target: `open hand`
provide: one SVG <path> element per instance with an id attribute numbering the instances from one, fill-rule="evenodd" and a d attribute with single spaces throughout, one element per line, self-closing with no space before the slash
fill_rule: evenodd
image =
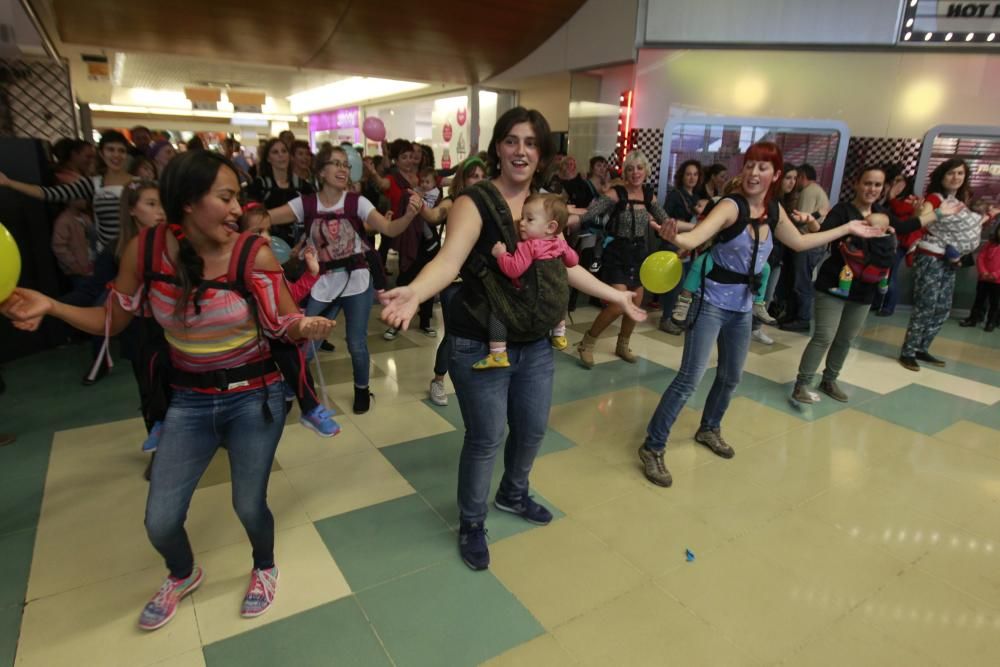
<path id="1" fill-rule="evenodd" d="M 313 317 L 305 317 L 299 321 L 299 338 L 311 340 L 325 340 L 336 324 L 334 320 L 319 316 Z"/>
<path id="2" fill-rule="evenodd" d="M 416 295 L 410 287 L 402 286 L 388 291 L 379 296 L 379 300 L 383 305 L 381 320 L 391 327 L 406 330 L 411 320 L 416 313 L 419 306 L 419 302 Z"/>
<path id="3" fill-rule="evenodd" d="M 849 222 L 847 226 L 850 234 L 860 238 L 872 238 L 882 236 L 884 232 L 880 229 L 870 225 L 864 220 L 854 220 Z"/>
<path id="4" fill-rule="evenodd" d="M 937 210 L 939 216 L 948 216 L 956 214 L 962 210 L 966 205 L 959 200 L 950 198 L 943 201 Z"/>
<path id="5" fill-rule="evenodd" d="M 314 247 L 310 246 L 305 247 L 304 254 L 304 259 L 308 270 L 311 275 L 316 276 L 319 274 L 320 270 L 317 253 Z"/>
<path id="6" fill-rule="evenodd" d="M 674 243 L 678 234 L 678 230 L 677 221 L 672 218 L 668 218 L 660 225 L 659 234 L 661 239 L 670 243 Z"/>
<path id="7" fill-rule="evenodd" d="M 644 321 L 647 317 L 646 311 L 635 305 L 634 300 L 636 296 L 634 292 L 625 291 L 620 293 L 621 295 L 618 299 L 618 305 L 623 308 L 626 316 L 638 322 Z"/>

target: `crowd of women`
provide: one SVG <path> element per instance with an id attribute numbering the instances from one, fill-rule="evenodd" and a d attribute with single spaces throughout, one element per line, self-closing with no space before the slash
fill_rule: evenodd
<path id="1" fill-rule="evenodd" d="M 90 246 L 71 262 L 74 292 L 59 299 L 20 287 L 0 308 L 21 329 L 34 330 L 47 315 L 104 340 L 88 377 L 92 382 L 109 359 L 107 337 L 135 329 L 131 355 L 153 450 L 145 524 L 150 541 L 163 557 L 170 574 L 141 612 L 139 626 L 150 631 L 164 625 L 203 578 L 183 526 L 194 489 L 219 446 L 227 447 L 232 468 L 233 504 L 252 545 L 253 568 L 240 613 L 249 618 L 267 611 L 279 584 L 274 555 L 274 522 L 265 500 L 269 474 L 290 402 L 299 401 L 303 424 L 325 437 L 340 431 L 309 369 L 341 312 L 353 368 L 356 413 L 371 409 L 367 323 L 376 300 L 390 341 L 415 320 L 423 335 L 437 336 L 431 313 L 436 297 L 442 304 L 444 331 L 433 365 L 430 400 L 446 405 L 444 375 L 450 373 L 466 430 L 458 467 L 459 553 L 470 569 L 489 566 L 486 524 L 493 467 L 502 444 L 504 472 L 492 505 L 537 525 L 550 523 L 553 514 L 530 495 L 529 475 L 547 427 L 555 370 L 553 351 L 566 346 L 562 322 L 571 288 L 598 299 L 603 308 L 576 348 L 582 364 L 591 368 L 596 338 L 621 317 L 616 354 L 628 362 L 637 361 L 628 344 L 637 323 L 646 318 L 639 268 L 649 251 L 662 246 L 699 259 L 686 286 L 660 298 L 664 331 L 686 334 L 680 370 L 652 415 L 637 457 L 647 479 L 661 487 L 672 484 L 663 456 L 676 417 L 704 377 L 712 347 L 718 348 L 718 366 L 695 439 L 724 459 L 735 455 L 720 429 L 753 339 L 761 340 L 754 319 L 770 321 L 762 304 L 775 296 L 781 264 L 776 247 L 792 253 L 831 248 L 815 279 L 814 332 L 802 358 L 793 399 L 814 403 L 813 375 L 826 357 L 820 390 L 840 401 L 848 398 L 836 382 L 851 344 L 881 289 L 863 270 L 845 285 L 844 268 L 857 255 L 865 270 L 890 236 L 892 264 L 905 258 L 895 238 L 907 236 L 916 256 L 915 306 L 900 363 L 940 363 L 927 351 L 948 312 L 968 227 L 981 234 L 987 218 L 968 210 L 968 167 L 959 160 L 938 166 L 924 202 L 908 196 L 912 183 L 888 167 L 865 167 L 854 185 L 854 198 L 825 210 L 802 212 L 791 199 L 797 181 L 776 144 L 762 141 L 749 147 L 734 180 L 723 167 L 687 162 L 678 167 L 675 187 L 661 206 L 648 184 L 650 165 L 639 150 L 627 154 L 620 180 L 608 181 L 606 160 L 592 159 L 586 180 L 565 155 L 555 172 L 549 125 L 540 113 L 517 107 L 498 117 L 488 149 L 449 172 L 437 170 L 424 147 L 402 139 L 383 146 L 383 155 L 365 159 L 361 178 L 351 179 L 353 147 L 325 146 L 313 157 L 307 144 L 285 135 L 265 142 L 253 173 L 228 141 L 217 151 L 188 147 L 181 153 L 148 135 L 105 133 L 97 149 L 101 170 L 93 175 L 94 149 L 75 140 L 59 147 L 61 185 L 46 187 L 15 182 L 0 173 L 0 185 L 49 201 L 74 202 L 72 216 L 94 215 L 93 232 L 65 236 Z M 978 255 L 984 284 L 972 321 L 987 309 L 996 325 L 997 251 L 989 246 Z M 599 237 L 582 264 L 566 251 L 560 233 L 568 221 L 570 238 Z M 388 288 L 384 252 L 390 238 L 399 258 L 395 287 Z M 169 359 L 162 376 L 150 375 L 149 346 L 159 344 Z M 573 213 L 534 192 L 564 188 Z M 504 342 L 504 364 L 482 364 Z M 895 269 L 878 274 L 889 288 Z M 516 279 L 502 268 L 519 262 Z"/>

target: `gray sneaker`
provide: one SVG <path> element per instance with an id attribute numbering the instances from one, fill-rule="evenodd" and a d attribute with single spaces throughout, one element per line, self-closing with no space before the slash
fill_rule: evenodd
<path id="1" fill-rule="evenodd" d="M 663 487 L 670 487 L 672 483 L 672 476 L 665 466 L 663 456 L 663 451 L 654 451 L 643 445 L 638 450 L 639 458 L 641 462 L 645 476 L 650 482 Z"/>
<path id="2" fill-rule="evenodd" d="M 685 331 L 668 317 L 665 317 L 661 319 L 659 326 L 659 330 L 672 335 L 681 335 Z"/>
<path id="3" fill-rule="evenodd" d="M 829 381 L 823 380 L 819 386 L 819 390 L 826 394 L 830 397 L 837 401 L 844 403 L 848 402 L 849 398 L 847 394 L 840 389 L 836 381 Z"/>
<path id="4" fill-rule="evenodd" d="M 443 381 L 434 380 L 432 379 L 429 390 L 431 402 L 439 406 L 448 406 L 448 397 L 445 386 Z"/>
<path id="5" fill-rule="evenodd" d="M 694 437 L 695 441 L 706 446 L 711 449 L 713 453 L 723 458 L 729 459 L 734 457 L 735 453 L 733 449 L 729 444 L 725 442 L 721 435 L 721 430 L 717 428 L 716 429 L 700 428 Z"/>

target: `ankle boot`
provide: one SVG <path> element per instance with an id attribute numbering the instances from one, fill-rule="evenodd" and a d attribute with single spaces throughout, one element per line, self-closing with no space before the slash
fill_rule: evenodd
<path id="1" fill-rule="evenodd" d="M 617 356 L 629 363 L 637 363 L 638 357 L 632 353 L 629 347 L 630 335 L 620 334 L 618 335 L 615 353 Z"/>
<path id="2" fill-rule="evenodd" d="M 362 414 L 367 412 L 370 408 L 371 397 L 373 396 L 368 387 L 361 388 L 356 386 L 354 388 L 354 395 L 353 412 L 356 414 Z"/>
<path id="3" fill-rule="evenodd" d="M 597 339 L 588 332 L 584 336 L 583 340 L 578 344 L 577 349 L 582 365 L 589 369 L 593 367 L 595 362 L 594 361 L 593 350 L 596 343 Z"/>
<path id="4" fill-rule="evenodd" d="M 964 319 L 959 322 L 959 326 L 964 327 L 973 327 L 977 326 L 978 322 L 978 318 L 976 318 L 971 315 L 965 319 Z"/>

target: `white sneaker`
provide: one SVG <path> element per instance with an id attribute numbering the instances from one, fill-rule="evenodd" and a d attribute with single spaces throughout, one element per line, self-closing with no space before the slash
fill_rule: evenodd
<path id="1" fill-rule="evenodd" d="M 765 333 L 764 333 L 763 329 L 752 330 L 751 337 L 752 339 L 765 345 L 773 345 L 775 341 Z"/>
<path id="2" fill-rule="evenodd" d="M 383 339 L 389 341 L 394 340 L 398 336 L 399 330 L 393 327 L 389 327 L 383 334 Z"/>
<path id="3" fill-rule="evenodd" d="M 430 383 L 430 388 L 429 390 L 431 402 L 439 406 L 448 406 L 448 398 L 445 386 L 443 381 L 433 380 Z"/>

